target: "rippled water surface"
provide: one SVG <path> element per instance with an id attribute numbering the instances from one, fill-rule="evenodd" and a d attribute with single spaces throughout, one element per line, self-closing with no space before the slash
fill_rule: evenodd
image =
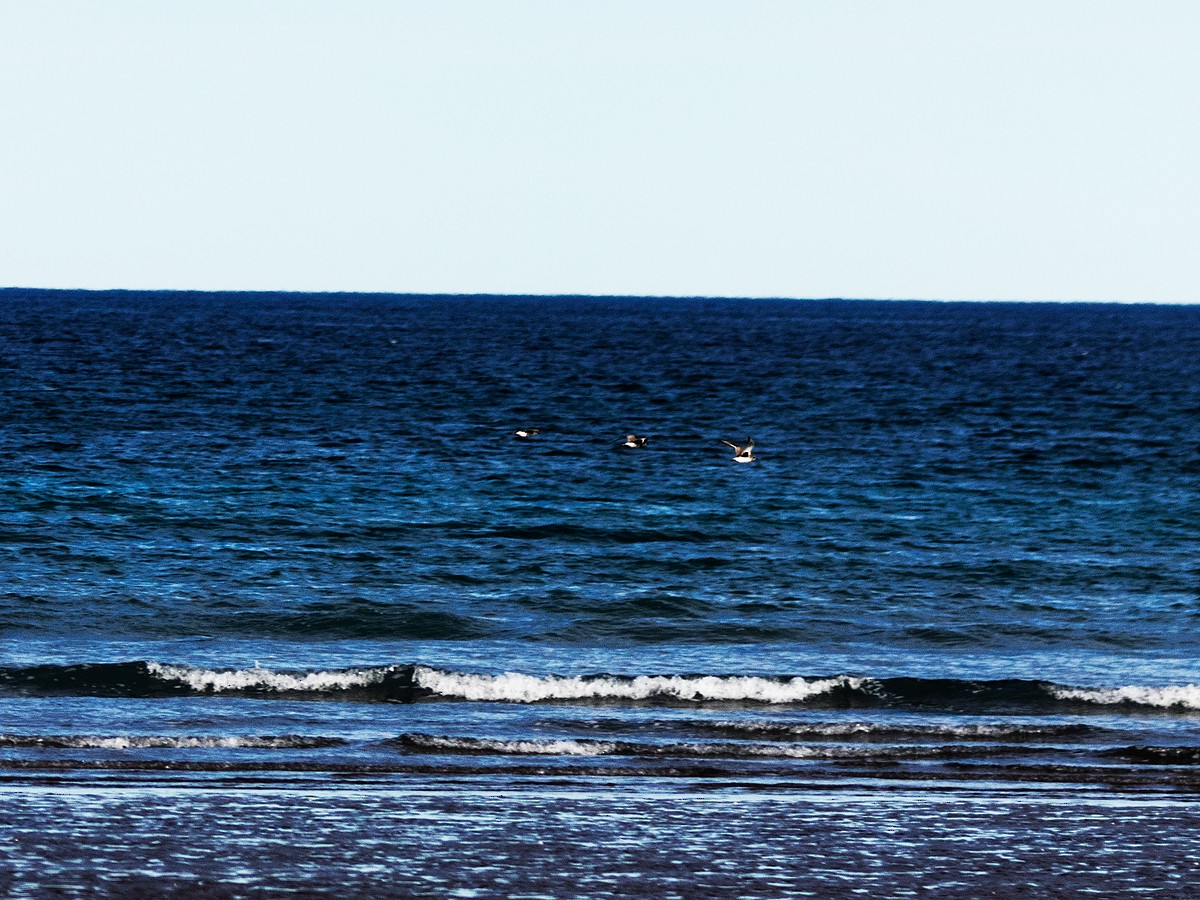
<path id="1" fill-rule="evenodd" d="M 14 897 L 154 896 L 173 897 L 336 895 L 342 897 L 414 896 L 661 897 L 1038 896 L 1188 896 L 1197 873 L 1194 832 L 1200 823 L 1196 806 L 1162 801 L 960 794 L 745 792 L 666 794 L 654 791 L 529 792 L 464 786 L 449 792 L 378 789 L 272 790 L 251 786 L 184 790 L 3 791 L 0 836 L 21 849 L 14 865 L 0 883 Z M 126 839 L 117 844 L 106 831 L 118 828 Z M 30 825 L 38 820 L 55 822 L 52 830 Z"/>
<path id="2" fill-rule="evenodd" d="M 214 896 L 402 884 L 408 894 L 461 890 L 560 895 L 569 877 L 583 894 L 629 893 L 635 876 L 664 896 L 826 894 L 836 885 L 888 896 L 922 888 L 963 896 L 1034 889 L 1174 889 L 1200 852 L 1185 830 L 1163 839 L 1151 824 L 1160 814 L 1190 821 L 1200 757 L 1200 308 L 1097 305 L 51 292 L 0 290 L 0 776 L 16 838 L 0 884 L 25 897 L 124 889 L 164 893 L 205 877 Z M 595 846 L 575 870 L 564 854 L 590 796 L 600 806 Z M 301 856 L 273 850 L 317 820 L 325 830 Z M 403 810 L 420 819 L 428 845 L 392 827 Z M 754 438 L 756 461 L 739 465 L 726 445 Z M 166 820 L 184 822 L 196 855 L 186 856 Z M 112 830 L 133 835 L 127 847 L 103 844 Z"/>

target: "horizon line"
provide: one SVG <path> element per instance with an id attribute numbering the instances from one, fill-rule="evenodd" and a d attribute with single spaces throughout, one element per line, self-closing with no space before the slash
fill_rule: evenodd
<path id="1" fill-rule="evenodd" d="M 353 297 L 386 297 L 458 299 L 475 298 L 518 299 L 548 299 L 685 300 L 880 303 L 996 304 L 1112 305 L 1117 306 L 1188 306 L 1200 304 L 1200 300 L 1186 301 L 1067 299 L 1035 299 L 916 297 L 797 296 L 758 294 L 751 295 L 715 294 L 673 294 L 525 292 L 446 292 L 349 290 L 158 288 L 78 288 L 15 286 L 0 286 L 0 294 L 23 293 L 66 294 L 149 294 L 153 293 L 207 295 L 239 294 L 244 295 L 323 295 Z"/>

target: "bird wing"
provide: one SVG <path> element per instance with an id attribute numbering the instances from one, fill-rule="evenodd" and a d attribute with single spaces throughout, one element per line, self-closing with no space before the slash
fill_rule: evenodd
<path id="1" fill-rule="evenodd" d="M 739 454 L 742 452 L 742 448 L 728 441 L 723 440 L 719 441 L 735 450 L 735 453 Z"/>

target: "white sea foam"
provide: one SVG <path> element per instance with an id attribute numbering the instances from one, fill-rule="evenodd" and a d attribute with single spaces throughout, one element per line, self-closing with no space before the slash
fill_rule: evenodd
<path id="1" fill-rule="evenodd" d="M 130 749 L 201 749 L 205 748 L 226 749 L 307 749 L 342 743 L 338 738 L 310 738 L 292 735 L 272 736 L 214 736 L 126 735 L 122 736 L 82 735 L 0 735 L 0 746 L 23 747 L 50 746 L 64 748 L 121 750 Z"/>
<path id="2" fill-rule="evenodd" d="M 811 722 L 802 723 L 717 721 L 690 723 L 695 728 L 752 735 L 785 736 L 804 738 L 853 738 L 922 739 L 939 738 L 962 739 L 983 739 L 1055 736 L 1065 733 L 1075 733 L 1085 726 L 1075 725 L 1040 725 L 1016 723 L 950 725 L 853 722 Z"/>
<path id="3" fill-rule="evenodd" d="M 564 739 L 550 740 L 506 740 L 423 735 L 409 735 L 405 739 L 410 746 L 428 752 L 465 753 L 489 753 L 505 755 L 552 755 L 597 756 L 615 754 L 622 746 L 614 742 Z"/>
<path id="4" fill-rule="evenodd" d="M 71 747 L 95 749 L 176 748 L 234 748 L 247 746 L 243 739 L 228 737 L 195 737 L 173 738 L 146 736 L 114 736 L 110 737 L 92 736 L 76 736 L 62 740 Z"/>
<path id="5" fill-rule="evenodd" d="M 798 746 L 738 744 L 733 743 L 639 744 L 582 739 L 508 740 L 422 735 L 408 735 L 406 741 L 408 746 L 428 752 L 469 753 L 489 753 L 503 755 L 552 755 L 595 756 L 617 755 L 628 756 L 685 758 L 694 757 L 740 757 L 759 756 L 801 758 L 833 755 L 836 750 Z"/>
<path id="6" fill-rule="evenodd" d="M 504 701 L 524 703 L 552 700 L 611 699 L 638 700 L 660 697 L 671 697 L 687 701 L 746 701 L 779 704 L 801 702 L 839 687 L 857 688 L 862 680 L 843 676 L 824 679 L 807 680 L 800 678 L 781 680 L 750 676 L 678 676 L 594 677 L 536 676 L 512 672 L 499 675 L 468 674 L 417 666 L 414 675 L 415 684 L 439 695 L 477 701 Z"/>
<path id="7" fill-rule="evenodd" d="M 410 734 L 403 737 L 406 748 L 426 753 L 455 753 L 533 756 L 612 756 L 683 759 L 712 758 L 746 759 L 751 758 L 796 759 L 868 759 L 875 756 L 914 758 L 940 755 L 945 751 L 938 747 L 881 748 L 856 746 L 819 746 L 731 742 L 701 742 L 650 744 L 582 739 L 513 740 Z"/>
<path id="8" fill-rule="evenodd" d="M 151 662 L 146 665 L 150 673 L 162 679 L 181 683 L 198 692 L 217 692 L 245 690 L 316 692 L 353 689 L 380 683 L 396 670 L 392 668 L 370 668 L 300 673 L 279 672 L 260 667 L 232 670 L 214 670 L 181 665 L 171 665 Z"/>
<path id="9" fill-rule="evenodd" d="M 1051 692 L 1056 698 L 1064 700 L 1076 700 L 1105 705 L 1113 705 L 1129 703 L 1157 707 L 1181 707 L 1191 709 L 1200 709 L 1200 685 L 1194 684 L 1159 687 L 1137 686 L 1128 686 L 1106 689 L 1073 688 L 1058 686 L 1052 687 Z"/>

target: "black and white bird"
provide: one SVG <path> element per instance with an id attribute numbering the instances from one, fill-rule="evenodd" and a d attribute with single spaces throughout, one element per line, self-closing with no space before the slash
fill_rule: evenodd
<path id="1" fill-rule="evenodd" d="M 721 439 L 721 443 L 725 444 L 735 451 L 734 461 L 741 463 L 755 462 L 758 458 L 752 453 L 755 445 L 753 438 L 747 437 L 745 446 L 741 446 Z"/>
<path id="2" fill-rule="evenodd" d="M 513 433 L 516 438 L 527 438 L 532 437 L 540 433 L 539 429 L 531 428 L 522 428 L 517 430 Z"/>
<path id="3" fill-rule="evenodd" d="M 644 436 L 639 436 L 632 434 L 627 434 L 622 446 L 629 448 L 638 448 L 645 447 L 647 444 L 648 438 Z"/>

